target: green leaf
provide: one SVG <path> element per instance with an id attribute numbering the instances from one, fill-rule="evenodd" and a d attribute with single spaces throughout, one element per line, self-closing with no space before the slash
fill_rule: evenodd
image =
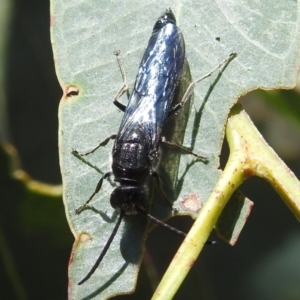
<path id="1" fill-rule="evenodd" d="M 51 31 L 57 74 L 64 93 L 60 106 L 59 118 L 60 159 L 64 188 L 64 200 L 68 221 L 76 240 L 73 249 L 69 271 L 69 283 L 70 299 L 98 296 L 97 299 L 105 299 L 113 295 L 129 292 L 133 290 L 140 260 L 147 222 L 140 216 L 128 217 L 122 224 L 105 258 L 93 276 L 82 286 L 76 286 L 92 267 L 105 244 L 116 222 L 117 214 L 110 206 L 109 198 L 114 186 L 105 181 L 100 192 L 91 203 L 92 209 L 87 209 L 77 216 L 73 211 L 88 199 L 102 175 L 70 154 L 73 148 L 83 152 L 90 150 L 110 135 L 116 133 L 123 114 L 112 104 L 112 100 L 121 85 L 121 76 L 113 53 L 120 49 L 130 88 L 134 81 L 139 62 L 145 49 L 155 21 L 170 3 L 165 1 L 157 3 L 150 1 L 137 2 L 133 1 L 120 2 L 100 1 L 73 1 L 59 0 L 51 3 L 52 21 Z M 201 2 L 193 1 L 182 1 L 172 8 L 185 38 L 187 59 L 194 80 L 210 71 L 232 52 L 236 52 L 238 56 L 220 74 L 216 72 L 212 77 L 198 84 L 194 94 L 194 100 L 184 135 L 183 145 L 190 147 L 195 153 L 209 157 L 209 164 L 195 162 L 190 155 L 181 155 L 178 168 L 176 159 L 170 176 L 176 197 L 175 207 L 180 208 L 180 201 L 195 192 L 205 202 L 219 178 L 219 156 L 224 134 L 224 127 L 230 107 L 235 103 L 240 95 L 257 88 L 271 89 L 278 87 L 290 88 L 294 85 L 299 61 L 299 20 L 296 2 L 278 1 L 270 7 L 269 2 L 235 1 L 227 2 L 206 0 Z M 104 173 L 110 171 L 111 143 L 87 157 L 89 163 L 96 166 Z M 152 212 L 159 217 L 164 203 L 155 196 Z"/>

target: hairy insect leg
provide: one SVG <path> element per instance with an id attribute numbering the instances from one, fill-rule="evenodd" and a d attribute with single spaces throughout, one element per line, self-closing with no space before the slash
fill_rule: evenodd
<path id="1" fill-rule="evenodd" d="M 97 146 L 91 150 L 87 152 L 81 153 L 79 152 L 75 149 L 72 150 L 72 154 L 76 156 L 86 156 L 94 152 L 99 148 L 104 146 L 107 145 L 108 142 L 112 139 L 116 139 L 117 135 L 115 134 L 114 134 L 110 136 L 103 141 Z"/>
<path id="2" fill-rule="evenodd" d="M 114 56 L 115 54 L 121 73 L 123 82 L 121 87 L 118 92 L 114 98 L 113 102 L 121 111 L 125 112 L 126 106 L 119 102 L 118 100 L 127 90 L 128 92 L 128 88 L 126 75 L 124 67 L 119 55 L 120 55 L 120 51 L 118 50 L 119 51 L 114 51 Z"/>
<path id="3" fill-rule="evenodd" d="M 173 115 L 175 113 L 184 106 L 185 102 L 189 99 L 189 97 L 193 91 L 195 87 L 198 83 L 211 76 L 216 70 L 221 68 L 222 66 L 226 66 L 233 58 L 237 56 L 237 54 L 233 52 L 213 69 L 209 72 L 196 80 L 189 85 L 181 101 L 174 106 L 170 111 L 168 115 L 169 116 Z"/>
<path id="4" fill-rule="evenodd" d="M 179 149 L 179 150 L 188 154 L 190 154 L 194 156 L 198 159 L 204 162 L 208 162 L 208 158 L 197 154 L 193 152 L 185 147 L 169 141 L 166 141 L 164 137 L 162 137 L 161 140 L 162 143 L 170 147 Z"/>
<path id="5" fill-rule="evenodd" d="M 78 214 L 87 207 L 87 206 L 93 198 L 100 190 L 102 186 L 103 180 L 111 176 L 112 174 L 112 172 L 106 172 L 101 178 L 97 184 L 97 185 L 94 191 L 87 201 L 82 205 L 75 209 L 75 213 Z"/>

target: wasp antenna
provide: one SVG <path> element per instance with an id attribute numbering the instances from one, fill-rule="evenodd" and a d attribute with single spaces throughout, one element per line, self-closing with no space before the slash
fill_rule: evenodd
<path id="1" fill-rule="evenodd" d="M 83 284 L 86 281 L 90 278 L 98 267 L 102 260 L 109 248 L 119 228 L 121 222 L 124 216 L 125 213 L 122 209 L 121 211 L 118 220 L 107 242 L 99 257 L 94 265 L 88 273 L 78 284 L 79 285 Z"/>
<path id="2" fill-rule="evenodd" d="M 137 210 L 142 214 L 146 215 L 150 220 L 159 225 L 175 233 L 184 237 L 186 237 L 186 233 L 183 232 L 175 228 L 160 220 L 156 218 L 147 212 L 141 209 Z"/>
<path id="3" fill-rule="evenodd" d="M 162 221 L 156 218 L 150 214 L 145 211 L 141 209 L 138 210 L 138 211 L 143 214 L 147 216 L 150 220 L 159 225 L 179 235 L 184 237 L 184 239 L 187 235 L 187 234 L 177 229 Z M 212 245 L 216 243 L 216 241 L 206 241 L 205 245 Z"/>

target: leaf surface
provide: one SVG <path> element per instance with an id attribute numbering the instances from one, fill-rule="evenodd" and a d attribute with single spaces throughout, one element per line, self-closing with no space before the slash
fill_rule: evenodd
<path id="1" fill-rule="evenodd" d="M 142 216 L 126 217 L 107 254 L 93 276 L 83 285 L 78 287 L 77 283 L 84 277 L 93 265 L 104 246 L 112 230 L 118 215 L 110 205 L 109 198 L 114 185 L 106 180 L 100 192 L 91 203 L 91 209 L 87 209 L 77 216 L 73 211 L 89 198 L 101 176 L 96 170 L 83 163 L 71 154 L 72 148 L 82 152 L 90 150 L 110 135 L 117 132 L 123 114 L 111 103 L 121 84 L 121 76 L 113 54 L 113 50 L 120 50 L 127 75 L 129 87 L 132 87 L 140 60 L 148 42 L 154 23 L 167 7 L 171 6 L 185 38 L 187 58 L 193 81 L 210 71 L 233 51 L 238 55 L 221 73 L 215 72 L 213 76 L 199 83 L 195 90 L 186 129 L 178 139 L 183 139 L 183 145 L 191 148 L 195 153 L 209 157 L 209 164 L 198 163 L 189 155 L 183 155 L 173 163 L 163 162 L 162 168 L 170 172 L 171 183 L 175 198 L 174 206 L 182 210 L 181 200 L 196 192 L 201 201 L 207 199 L 219 177 L 219 157 L 224 135 L 224 128 L 230 107 L 235 103 L 240 95 L 255 89 L 292 88 L 295 82 L 299 60 L 299 9 L 296 2 L 281 0 L 269 6 L 269 2 L 237 1 L 180 1 L 175 5 L 168 1 L 155 2 L 151 1 L 136 2 L 132 1 L 52 1 L 51 5 L 52 21 L 51 33 L 57 74 L 64 92 L 59 111 L 59 137 L 60 159 L 64 188 L 64 201 L 68 221 L 75 238 L 69 270 L 69 285 L 70 299 L 106 298 L 133 290 L 143 247 L 147 222 Z M 87 157 L 87 161 L 104 173 L 111 170 L 111 143 Z M 166 215 L 162 209 L 165 205 L 162 200 L 154 199 L 152 210 L 154 215 L 165 219 Z M 71 87 L 79 92 L 77 96 L 67 97 Z M 248 214 L 241 214 L 241 224 Z M 173 170 L 167 170 L 170 165 L 175 166 Z"/>

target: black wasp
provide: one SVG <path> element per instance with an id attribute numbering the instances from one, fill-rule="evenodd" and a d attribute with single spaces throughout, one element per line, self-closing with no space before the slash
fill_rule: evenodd
<path id="1" fill-rule="evenodd" d="M 112 172 L 105 173 L 98 183 L 95 190 L 86 203 L 77 209 L 75 213 L 80 213 L 87 205 L 101 188 L 103 180 L 113 174 L 115 182 L 119 183 L 112 193 L 110 199 L 112 207 L 121 211 L 118 220 L 110 237 L 96 262 L 90 271 L 78 284 L 84 283 L 93 274 L 105 255 L 117 231 L 124 216 L 139 213 L 146 215 L 153 221 L 174 231 L 184 236 L 185 234 L 152 217 L 147 211 L 148 195 L 146 186 L 150 177 L 154 177 L 163 195 L 159 176 L 156 170 L 159 160 L 159 146 L 162 142 L 176 146 L 189 153 L 203 159 L 190 151 L 184 148 L 162 140 L 161 135 L 166 119 L 180 109 L 189 97 L 196 83 L 209 76 L 224 63 L 228 62 L 229 58 L 225 60 L 211 72 L 191 84 L 187 90 L 181 102 L 174 105 L 173 101 L 176 88 L 179 84 L 183 68 L 185 56 L 185 45 L 182 33 L 176 24 L 176 20 L 172 12 L 169 8 L 156 22 L 146 50 L 141 61 L 133 89 L 127 107 L 120 103 L 118 99 L 126 90 L 125 73 L 119 58 L 119 52 L 115 52 L 122 74 L 124 83 L 114 100 L 114 104 L 121 110 L 125 112 L 117 135 L 110 136 L 90 152 L 79 154 L 75 149 L 72 153 L 78 156 L 90 154 L 100 147 L 106 145 L 110 139 L 115 139 L 112 154 Z"/>

